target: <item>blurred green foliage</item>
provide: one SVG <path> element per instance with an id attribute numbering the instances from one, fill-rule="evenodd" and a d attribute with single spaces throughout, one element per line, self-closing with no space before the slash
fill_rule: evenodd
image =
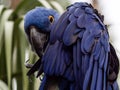
<path id="1" fill-rule="evenodd" d="M 37 59 L 38 57 L 32 52 L 25 35 L 24 30 L 24 25 L 23 27 L 24 21 L 23 22 L 24 17 L 24 14 L 31 9 L 36 7 L 37 6 L 44 6 L 44 7 L 56 9 L 59 13 L 62 13 L 64 11 L 65 7 L 69 5 L 70 3 L 66 0 L 67 1 L 61 0 L 62 1 L 56 0 L 21 0 L 21 1 L 18 6 L 14 9 L 10 9 L 7 5 L 7 7 L 5 6 L 7 1 L 10 2 L 10 0 L 6 0 L 2 3 L 6 2 L 5 3 L 3 6 L 1 3 L 0 8 L 0 90 L 38 90 L 39 84 L 40 84 L 40 80 L 39 79 L 35 79 L 35 77 L 30 77 L 30 80 L 26 75 L 28 69 L 26 69 L 25 64 L 24 66 L 25 61 L 29 59 L 30 61 L 30 63 L 34 63 Z"/>

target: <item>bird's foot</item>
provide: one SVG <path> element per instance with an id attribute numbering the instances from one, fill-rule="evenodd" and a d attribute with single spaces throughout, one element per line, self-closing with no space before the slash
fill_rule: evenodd
<path id="1" fill-rule="evenodd" d="M 29 58 L 26 62 L 25 60 L 25 64 L 26 68 L 32 68 L 33 64 L 29 64 Z"/>

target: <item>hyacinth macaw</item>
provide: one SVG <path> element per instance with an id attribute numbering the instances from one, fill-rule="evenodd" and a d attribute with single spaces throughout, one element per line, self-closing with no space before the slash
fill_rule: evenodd
<path id="1" fill-rule="evenodd" d="M 41 75 L 41 73 L 44 73 L 44 76 L 42 82 L 40 86 L 40 90 L 95 90 L 119 90 L 118 87 L 116 80 L 118 75 L 119 67 L 119 63 L 118 58 L 114 49 L 112 45 L 110 44 L 108 31 L 106 26 L 103 22 L 104 20 L 103 16 L 99 14 L 97 10 L 93 8 L 91 4 L 86 3 L 82 2 L 83 3 L 76 3 L 69 6 L 68 6 L 66 11 L 59 18 L 59 14 L 55 11 L 50 9 L 51 10 L 44 8 L 36 8 L 28 12 L 25 17 L 25 24 L 24 22 L 25 30 L 26 34 L 31 45 L 34 50 L 40 58 L 33 66 L 29 71 L 27 74 L 28 76 L 38 70 L 38 72 L 37 76 Z"/>

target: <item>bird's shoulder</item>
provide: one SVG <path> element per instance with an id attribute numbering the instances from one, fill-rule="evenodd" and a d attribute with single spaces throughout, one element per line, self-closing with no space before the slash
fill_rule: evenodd
<path id="1" fill-rule="evenodd" d="M 58 40 L 64 42 L 64 44 L 68 46 L 75 43 L 78 38 L 82 38 L 84 33 L 86 32 L 89 33 L 96 34 L 96 36 L 104 31 L 107 32 L 106 27 L 103 22 L 104 19 L 103 15 L 99 14 L 97 10 L 93 8 L 91 4 L 85 3 L 75 3 L 67 7 L 65 12 L 63 13 L 59 19 L 53 26 L 51 32 L 50 39 L 50 43 L 53 43 L 57 41 L 55 40 Z"/>

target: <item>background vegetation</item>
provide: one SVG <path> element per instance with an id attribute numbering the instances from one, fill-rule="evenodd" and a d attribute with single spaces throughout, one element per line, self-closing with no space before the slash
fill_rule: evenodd
<path id="1" fill-rule="evenodd" d="M 24 20 L 23 22 L 24 15 L 27 11 L 38 6 L 43 6 L 49 8 L 53 8 L 57 10 L 58 12 L 62 13 L 67 5 L 69 4 L 67 1 L 67 0 L 64 2 L 64 0 L 59 1 L 59 0 L 54 1 L 54 0 L 15 0 L 5 0 L 3 1 L 1 0 L 0 11 L 0 90 L 38 90 L 39 84 L 40 84 L 40 80 L 39 79 L 35 79 L 35 77 L 30 77 L 29 79 L 26 75 L 27 71 L 28 71 L 25 67 L 24 62 L 29 59 L 31 64 L 37 60 L 36 54 L 35 56 L 30 47 L 26 39 L 23 26 Z"/>
<path id="2" fill-rule="evenodd" d="M 67 6 L 70 4 L 70 0 L 0 0 L 0 40 L 0 90 L 38 90 L 38 89 L 40 82 L 39 78 L 37 79 L 34 77 L 30 77 L 30 78 L 26 76 L 28 69 L 25 68 L 25 61 L 30 60 L 30 63 L 34 63 L 37 59 L 38 57 L 32 52 L 28 42 L 26 39 L 26 37 L 24 31 L 23 22 L 24 24 L 23 18 L 24 20 L 24 14 L 31 9 L 36 7 L 37 6 L 44 6 L 44 7 L 56 9 L 59 13 L 62 13 L 66 7 Z M 94 0 L 93 4 L 97 9 L 97 2 Z"/>

